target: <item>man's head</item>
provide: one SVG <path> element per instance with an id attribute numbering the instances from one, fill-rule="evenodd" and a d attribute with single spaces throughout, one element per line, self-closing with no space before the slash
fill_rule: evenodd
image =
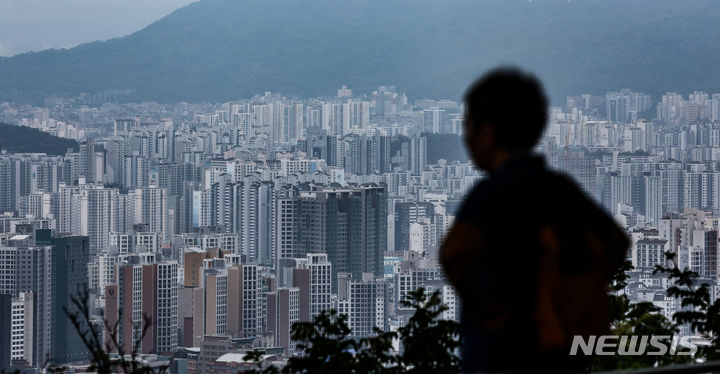
<path id="1" fill-rule="evenodd" d="M 538 141 L 545 127 L 547 116 L 547 100 L 541 84 L 534 76 L 515 68 L 501 68 L 489 72 L 476 81 L 468 90 L 465 96 L 465 140 L 472 157 L 479 168 L 494 171 L 509 158 L 529 152 Z"/>

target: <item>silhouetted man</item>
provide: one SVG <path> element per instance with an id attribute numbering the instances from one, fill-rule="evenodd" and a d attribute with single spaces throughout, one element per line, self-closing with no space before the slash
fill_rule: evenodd
<path id="1" fill-rule="evenodd" d="M 624 261 L 628 243 L 627 237 L 611 218 L 602 211 L 568 178 L 547 169 L 543 159 L 530 153 L 546 127 L 547 101 L 538 79 L 519 70 L 508 68 L 490 72 L 471 86 L 465 97 L 465 142 L 474 163 L 488 175 L 478 183 L 467 197 L 442 248 L 441 259 L 447 275 L 462 299 L 462 359 L 464 372 L 575 372 L 583 370 L 588 358 L 568 355 L 573 336 L 601 335 L 609 330 L 607 287 L 611 275 Z"/>

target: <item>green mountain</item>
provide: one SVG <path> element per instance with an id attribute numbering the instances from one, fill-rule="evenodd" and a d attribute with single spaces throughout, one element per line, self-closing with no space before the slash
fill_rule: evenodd
<path id="1" fill-rule="evenodd" d="M 715 0 L 445 0 L 311 0 L 202 0 L 182 8 L 135 33 L 125 37 L 85 44 L 71 49 L 28 53 L 0 60 L 0 101 L 39 102 L 48 95 L 76 95 L 82 92 L 93 93 L 111 89 L 133 91 L 125 100 L 186 101 L 219 101 L 248 97 L 267 90 L 303 96 L 330 95 L 343 83 L 358 92 L 367 92 L 379 85 L 394 85 L 414 98 L 460 98 L 470 81 L 483 71 L 502 63 L 515 64 L 534 72 L 544 79 L 554 102 L 563 103 L 566 95 L 603 92 L 630 87 L 656 96 L 670 90 L 686 93 L 695 89 L 720 93 L 720 76 L 712 72 L 720 58 L 720 30 L 716 27 L 720 12 Z"/>
<path id="2" fill-rule="evenodd" d="M 78 143 L 74 140 L 57 137 L 39 130 L 27 127 L 0 123 L 0 150 L 17 153 L 31 153 L 40 152 L 52 155 L 61 155 L 65 154 L 68 148 L 73 148 L 76 152 L 78 149 Z"/>

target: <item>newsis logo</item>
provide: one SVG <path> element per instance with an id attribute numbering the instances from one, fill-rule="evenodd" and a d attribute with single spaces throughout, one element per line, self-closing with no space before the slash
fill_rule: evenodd
<path id="1" fill-rule="evenodd" d="M 571 356 L 582 354 L 587 356 L 591 355 L 606 356 L 616 355 L 625 356 L 639 356 L 643 355 L 658 356 L 669 354 L 676 355 L 692 356 L 697 352 L 698 346 L 707 345 L 708 343 L 707 339 L 695 336 L 681 336 L 659 335 L 653 336 L 641 335 L 603 335 L 599 336 L 591 335 L 586 338 L 582 336 L 574 336 L 570 351 Z"/>

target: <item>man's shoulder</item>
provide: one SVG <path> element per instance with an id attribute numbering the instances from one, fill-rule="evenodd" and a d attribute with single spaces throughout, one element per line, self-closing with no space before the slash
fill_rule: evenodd
<path id="1" fill-rule="evenodd" d="M 487 211 L 487 203 L 491 198 L 491 191 L 492 187 L 490 178 L 484 178 L 476 183 L 471 189 L 464 199 L 457 217 L 458 221 L 471 222 L 479 220 L 481 215 Z"/>
<path id="2" fill-rule="evenodd" d="M 576 182 L 573 178 L 561 171 L 549 169 L 544 173 L 547 184 L 556 189 L 567 192 L 571 191 L 580 192 L 582 191 L 577 181 Z"/>
<path id="3" fill-rule="evenodd" d="M 561 191 L 568 193 L 575 191 L 581 191 L 576 181 L 561 171 L 545 167 L 536 167 L 531 169 L 519 170 L 504 173 L 494 178 L 490 178 L 483 186 L 479 186 L 478 192 L 494 194 L 501 196 L 510 193 L 517 193 L 520 191 L 526 191 L 525 196 L 532 197 L 537 194 L 550 193 Z"/>
<path id="4" fill-rule="evenodd" d="M 496 196 L 499 190 L 498 185 L 495 179 L 491 177 L 486 177 L 479 181 L 474 185 L 466 196 L 463 205 L 469 205 L 482 206 L 493 200 Z"/>
<path id="5" fill-rule="evenodd" d="M 561 171 L 553 170 L 548 170 L 549 181 L 548 185 L 553 193 L 560 198 L 566 199 L 573 198 L 590 202 L 594 201 L 583 189 L 575 179 Z"/>
<path id="6" fill-rule="evenodd" d="M 475 196 L 479 196 L 488 191 L 491 187 L 491 183 L 492 179 L 488 177 L 484 177 L 484 178 L 475 183 L 469 192 L 468 197 L 469 198 Z"/>
<path id="7" fill-rule="evenodd" d="M 545 210 L 551 207 L 555 210 L 573 210 L 592 204 L 592 200 L 572 178 L 561 172 L 551 169 L 536 169 L 529 173 L 507 173 L 501 176 L 485 178 L 475 184 L 464 200 L 458 219 L 462 221 L 478 221 L 485 215 L 495 217 L 499 214 L 509 210 L 516 214 L 533 214 L 540 210 Z M 522 207 L 524 209 L 513 209 Z"/>

